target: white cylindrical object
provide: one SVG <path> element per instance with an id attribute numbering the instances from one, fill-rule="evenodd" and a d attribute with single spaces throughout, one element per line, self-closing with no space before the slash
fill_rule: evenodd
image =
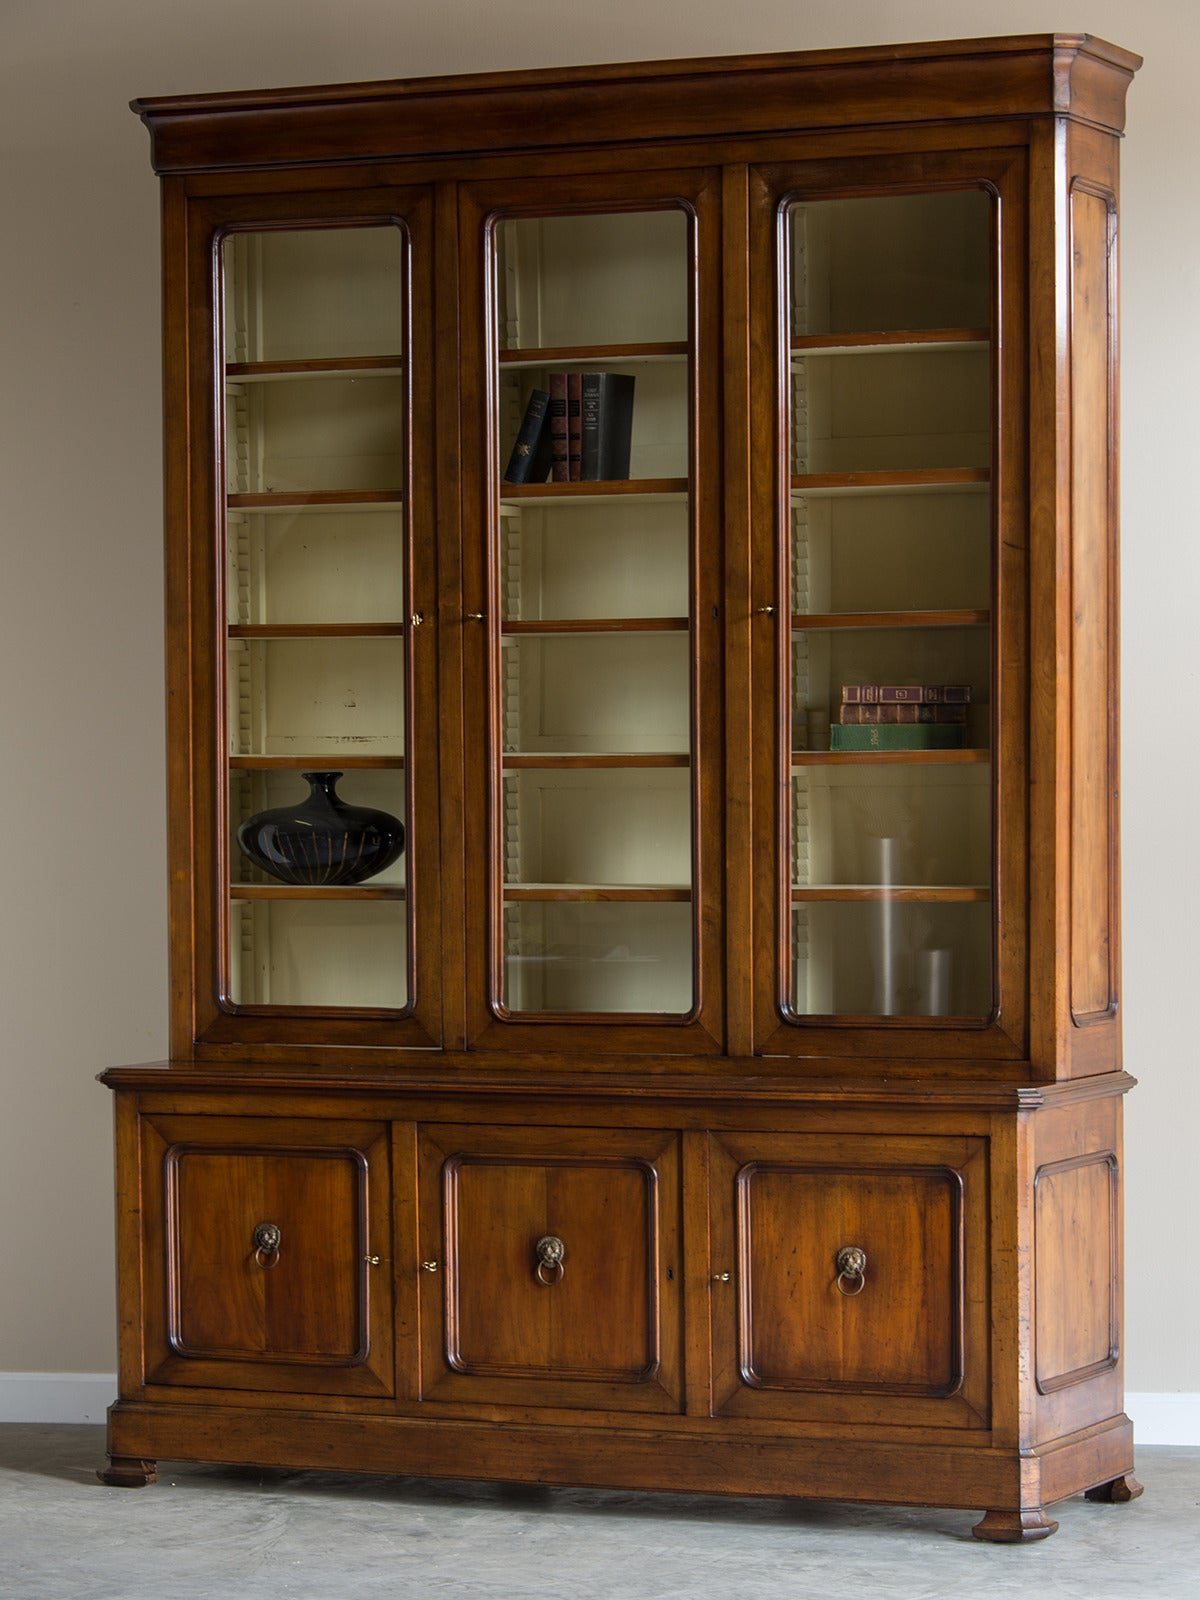
<path id="1" fill-rule="evenodd" d="M 896 1015 L 900 1012 L 898 970 L 900 953 L 898 948 L 897 905 L 890 891 L 896 884 L 901 840 L 895 837 L 879 837 L 874 840 L 877 850 L 877 885 L 883 892 L 878 903 L 876 969 L 879 1015 Z"/>
<path id="2" fill-rule="evenodd" d="M 916 957 L 917 995 L 917 1014 L 931 1016 L 946 1016 L 952 1014 L 951 992 L 953 967 L 952 952 L 948 947 L 919 950 Z"/>

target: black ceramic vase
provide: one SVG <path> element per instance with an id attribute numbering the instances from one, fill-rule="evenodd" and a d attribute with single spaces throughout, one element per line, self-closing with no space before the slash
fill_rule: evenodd
<path id="1" fill-rule="evenodd" d="M 252 817 L 237 829 L 238 842 L 248 857 L 267 872 L 284 883 L 309 886 L 358 884 L 380 873 L 400 856 L 404 846 L 404 827 L 399 819 L 385 811 L 344 803 L 334 790 L 341 771 L 318 771 L 299 774 L 311 785 L 308 797 L 297 804 L 269 809 Z"/>

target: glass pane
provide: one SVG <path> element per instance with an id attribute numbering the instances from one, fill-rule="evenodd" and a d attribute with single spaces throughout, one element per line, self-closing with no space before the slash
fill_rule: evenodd
<path id="1" fill-rule="evenodd" d="M 791 500 L 793 613 L 845 613 L 887 611 L 986 610 L 991 600 L 991 506 L 987 483 L 976 486 L 910 490 L 794 492 Z"/>
<path id="2" fill-rule="evenodd" d="M 229 494 L 293 494 L 308 491 L 389 491 L 398 498 L 403 478 L 404 381 L 385 371 L 348 377 L 332 375 L 322 370 L 294 379 L 245 373 L 227 382 L 227 433 L 226 486 Z"/>
<path id="3" fill-rule="evenodd" d="M 351 505 L 342 507 L 291 506 L 271 511 L 228 511 L 227 516 L 227 615 L 230 621 L 246 625 L 302 625 L 316 623 L 393 624 L 404 615 L 404 520 L 400 510 Z"/>
<path id="4" fill-rule="evenodd" d="M 511 1012 L 683 1014 L 692 1004 L 692 915 L 689 905 L 676 903 L 537 902 L 506 904 L 504 928 L 504 1002 Z"/>
<path id="5" fill-rule="evenodd" d="M 689 710 L 690 661 L 686 631 L 650 633 L 509 635 L 502 650 L 504 747 L 507 752 L 543 753 L 687 753 L 690 745 Z"/>
<path id="6" fill-rule="evenodd" d="M 502 508 L 502 603 L 504 620 L 523 621 L 667 616 L 685 618 L 689 611 L 689 532 L 686 494 L 656 496 L 592 497 L 510 503 Z"/>
<path id="7" fill-rule="evenodd" d="M 409 1004 L 410 920 L 406 863 L 411 843 L 406 771 L 409 707 L 405 638 L 408 517 L 404 491 L 407 432 L 404 339 L 404 235 L 396 226 L 273 230 L 229 235 L 223 247 L 223 346 L 226 353 L 225 482 L 226 709 L 229 967 L 225 994 L 242 1006 L 402 1009 Z"/>
<path id="8" fill-rule="evenodd" d="M 961 328 L 987 329 L 991 321 L 991 202 L 984 190 L 847 199 L 798 204 L 789 209 L 790 280 L 796 333 L 828 334 Z"/>
<path id="9" fill-rule="evenodd" d="M 694 1002 L 692 880 L 693 837 L 690 454 L 691 449 L 690 240 L 686 214 L 672 210 L 506 219 L 495 230 L 498 430 L 497 576 L 502 638 L 496 694 L 500 709 L 503 866 L 494 883 L 503 911 L 503 949 L 498 956 L 498 1002 L 508 1013 L 687 1014 Z"/>
<path id="10" fill-rule="evenodd" d="M 229 755 L 292 757 L 299 767 L 350 756 L 399 758 L 405 749 L 404 644 L 401 638 L 236 638 L 230 641 L 227 678 Z"/>
<path id="11" fill-rule="evenodd" d="M 955 343 L 936 350 L 899 346 L 878 352 L 872 347 L 849 346 L 829 356 L 810 350 L 792 359 L 794 473 L 817 474 L 945 468 L 986 468 L 991 456 L 990 361 L 988 347 L 972 348 Z"/>
<path id="12" fill-rule="evenodd" d="M 224 280 L 225 349 L 227 363 L 304 361 L 397 356 L 403 351 L 403 261 L 399 232 L 394 228 L 327 228 L 234 233 L 226 240 Z"/>
<path id="13" fill-rule="evenodd" d="M 686 769 L 605 770 L 552 768 L 507 772 L 504 778 L 505 817 L 514 821 L 506 836 L 505 880 L 509 887 L 536 885 L 623 885 L 686 890 L 691 881 L 689 774 Z"/>
<path id="14" fill-rule="evenodd" d="M 235 890 L 231 903 L 229 1000 L 243 1006 L 402 1009 L 407 1001 L 408 938 L 406 908 L 404 902 L 332 900 L 326 903 L 310 898 L 298 900 L 248 899 Z"/>
<path id="15" fill-rule="evenodd" d="M 249 886 L 268 886 L 279 880 L 248 856 L 237 841 L 238 830 L 248 819 L 267 810 L 301 803 L 307 797 L 310 785 L 298 771 L 272 768 L 268 769 L 234 769 L 230 775 L 230 825 L 232 879 L 235 893 Z M 345 769 L 335 784 L 338 797 L 350 806 L 371 808 L 403 817 L 405 804 L 404 775 L 401 770 Z M 407 877 L 407 853 L 402 854 L 370 877 L 370 887 L 377 892 L 384 889 L 403 891 Z"/>
<path id="16" fill-rule="evenodd" d="M 913 750 L 936 748 L 986 749 L 989 739 L 990 634 L 985 622 L 968 626 L 795 628 L 791 640 L 793 749 L 871 748 L 867 736 L 872 727 L 880 730 L 873 746 Z M 862 693 L 882 690 L 893 696 L 901 689 L 952 697 L 945 702 L 874 703 Z M 844 731 L 851 726 L 867 730 L 853 735 Z M 842 734 L 832 734 L 831 724 L 842 727 Z"/>
<path id="17" fill-rule="evenodd" d="M 794 908 L 792 933 L 794 1009 L 798 1015 L 984 1017 L 991 1007 L 991 913 L 988 903 L 926 903 L 884 897 L 866 902 L 834 901 L 805 904 Z"/>
<path id="18" fill-rule="evenodd" d="M 991 208 L 983 191 L 795 204 L 787 212 L 789 422 L 791 434 L 788 545 L 791 619 L 786 687 L 791 709 L 789 867 L 791 958 L 785 988 L 788 1009 L 796 1016 L 987 1016 L 993 1005 L 991 681 L 993 600 Z"/>

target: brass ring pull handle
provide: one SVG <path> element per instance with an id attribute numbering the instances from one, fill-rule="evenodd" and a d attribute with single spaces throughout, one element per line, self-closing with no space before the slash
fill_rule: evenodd
<path id="1" fill-rule="evenodd" d="M 254 1258 L 257 1264 L 264 1269 L 273 1269 L 278 1263 L 281 1238 L 281 1230 L 275 1223 L 261 1222 L 253 1230 Z"/>
<path id="2" fill-rule="evenodd" d="M 562 1240 L 552 1235 L 540 1237 L 535 1247 L 536 1262 L 535 1274 L 539 1282 L 548 1287 L 561 1282 L 564 1273 L 563 1260 L 565 1248 Z"/>
<path id="3" fill-rule="evenodd" d="M 861 1293 L 865 1285 L 866 1252 L 858 1246 L 845 1246 L 838 1251 L 835 1261 L 838 1271 L 836 1283 L 839 1292 L 845 1296 L 852 1297 Z"/>

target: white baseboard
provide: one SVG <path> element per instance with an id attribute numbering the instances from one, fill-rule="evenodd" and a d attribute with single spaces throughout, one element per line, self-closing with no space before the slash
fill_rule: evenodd
<path id="1" fill-rule="evenodd" d="M 113 1374 L 51 1373 L 0 1373 L 0 1423 L 103 1423 L 108 1405 L 116 1398 L 117 1382 Z M 1127 1393 L 1126 1410 L 1134 1424 L 1135 1442 L 1146 1445 L 1200 1446 L 1200 1393 Z"/>
<path id="2" fill-rule="evenodd" d="M 0 1423 L 104 1423 L 107 1408 L 117 1397 L 117 1380 L 115 1374 L 0 1372 Z"/>
<path id="3" fill-rule="evenodd" d="M 1125 1395 L 1125 1411 L 1133 1422 L 1135 1444 L 1174 1446 L 1200 1446 L 1200 1393 L 1174 1392 L 1161 1393 L 1135 1392 Z"/>

